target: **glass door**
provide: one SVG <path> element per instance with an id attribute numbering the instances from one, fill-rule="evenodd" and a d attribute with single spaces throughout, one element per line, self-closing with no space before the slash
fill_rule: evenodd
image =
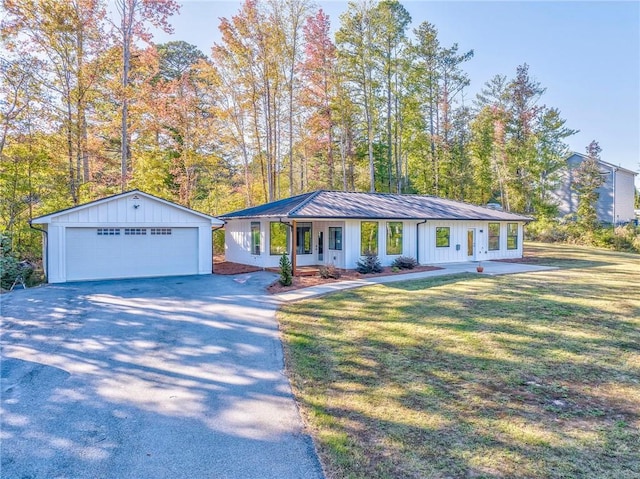
<path id="1" fill-rule="evenodd" d="M 318 234 L 318 247 L 317 251 L 318 255 L 318 262 L 322 263 L 324 262 L 323 241 L 324 233 L 321 229 Z"/>
<path id="2" fill-rule="evenodd" d="M 468 230 L 467 239 L 467 256 L 472 260 L 475 256 L 475 231 L 474 229 L 470 229 Z"/>

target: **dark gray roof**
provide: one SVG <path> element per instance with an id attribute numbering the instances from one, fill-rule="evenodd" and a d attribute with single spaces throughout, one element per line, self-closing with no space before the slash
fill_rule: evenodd
<path id="1" fill-rule="evenodd" d="M 328 191 L 321 190 L 222 215 L 220 219 L 273 217 L 294 219 L 303 218 L 332 219 L 391 219 L 442 220 L 474 220 L 531 221 L 532 218 L 465 203 L 432 196 L 395 194 Z"/>

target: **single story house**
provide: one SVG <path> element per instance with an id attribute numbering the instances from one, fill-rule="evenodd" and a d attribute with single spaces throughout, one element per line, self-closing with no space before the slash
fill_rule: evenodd
<path id="1" fill-rule="evenodd" d="M 596 209 L 598 220 L 602 223 L 613 224 L 626 223 L 635 220 L 634 206 L 635 194 L 635 187 L 634 183 L 637 173 L 601 160 L 598 163 L 604 182 L 597 190 L 599 194 Z M 552 194 L 558 205 L 558 212 L 560 217 L 577 213 L 579 197 L 572 187 L 575 176 L 575 171 L 588 156 L 578 153 L 573 153 L 566 159 L 566 167 L 561 170 L 560 184 Z"/>
<path id="2" fill-rule="evenodd" d="M 488 208 L 431 196 L 395 194 L 326 191 L 321 190 L 222 215 L 221 219 L 225 220 L 225 256 L 227 261 L 267 268 L 278 266 L 281 255 L 287 252 L 296 266 L 332 265 L 344 269 L 354 269 L 358 260 L 369 252 L 377 254 L 383 265 L 389 265 L 399 256 L 411 256 L 421 264 L 490 260 L 522 257 L 523 226 L 532 218 Z"/>
<path id="3" fill-rule="evenodd" d="M 225 225 L 218 219 L 137 190 L 133 190 L 32 219 L 31 225 L 42 225 L 43 237 L 43 260 L 47 280 L 51 283 L 61 283 L 69 281 L 181 275 L 212 274 L 212 227 Z"/>

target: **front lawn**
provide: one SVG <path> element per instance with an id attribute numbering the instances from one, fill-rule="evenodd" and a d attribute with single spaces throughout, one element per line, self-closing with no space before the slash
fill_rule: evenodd
<path id="1" fill-rule="evenodd" d="M 559 266 L 560 270 L 496 277 L 471 274 L 367 287 L 286 306 L 278 313 L 284 338 L 287 367 L 303 415 L 316 442 L 328 478 L 640 478 L 640 255 L 565 246 L 525 245 L 537 263 Z"/>

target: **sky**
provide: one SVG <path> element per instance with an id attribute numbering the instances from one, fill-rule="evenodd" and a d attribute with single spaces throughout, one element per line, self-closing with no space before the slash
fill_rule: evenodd
<path id="1" fill-rule="evenodd" d="M 567 127 L 581 131 L 566 140 L 572 150 L 581 153 L 592 140 L 598 141 L 602 150 L 601 159 L 636 172 L 640 171 L 640 1 L 434 1 L 400 0 L 412 17 L 411 30 L 426 20 L 438 29 L 440 44 L 445 47 L 458 43 L 461 53 L 473 49 L 474 57 L 463 66 L 472 81 L 466 96 L 471 102 L 487 81 L 498 74 L 513 78 L 518 65 L 528 63 L 530 76 L 547 89 L 539 103 L 559 109 Z M 181 40 L 194 44 L 209 56 L 213 44 L 220 41 L 219 18 L 233 16 L 239 9 L 241 1 L 182 0 L 180 14 L 170 19 L 175 31 L 172 35 L 156 32 L 153 40 L 157 43 Z M 347 9 L 347 1 L 316 1 L 316 5 L 329 15 L 333 32 L 339 27 L 339 16 Z M 640 174 L 635 183 L 640 189 Z"/>

